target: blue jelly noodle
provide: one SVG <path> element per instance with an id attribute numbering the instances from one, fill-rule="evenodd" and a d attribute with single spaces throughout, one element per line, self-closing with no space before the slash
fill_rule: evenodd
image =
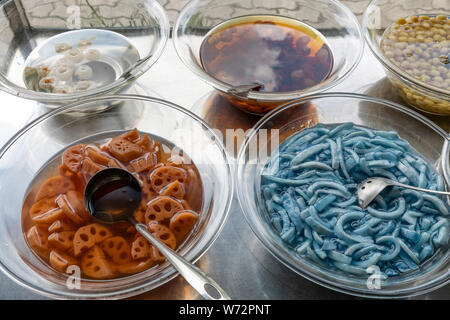
<path id="1" fill-rule="evenodd" d="M 262 204 L 266 210 L 271 224 L 282 240 L 294 248 L 299 256 L 328 269 L 359 275 L 367 275 L 367 268 L 377 266 L 386 278 L 413 271 L 448 244 L 450 227 L 449 206 L 445 197 L 427 194 L 397 187 L 386 188 L 365 210 L 358 206 L 356 192 L 359 183 L 370 177 L 380 176 L 418 187 L 436 190 L 445 190 L 443 178 L 426 160 L 395 132 L 374 130 L 349 123 L 336 125 L 318 125 L 303 130 L 284 141 L 274 153 L 264 167 L 261 178 Z"/>

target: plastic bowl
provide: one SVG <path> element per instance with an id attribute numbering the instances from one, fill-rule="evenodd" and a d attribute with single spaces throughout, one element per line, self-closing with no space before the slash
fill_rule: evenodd
<path id="1" fill-rule="evenodd" d="M 415 15 L 427 15 L 448 14 L 448 7 L 442 7 L 440 2 L 421 0 L 414 1 L 404 0 L 393 1 L 373 0 L 366 10 L 363 16 L 363 30 L 365 38 L 371 50 L 376 57 L 383 65 L 386 71 L 388 78 L 397 90 L 402 99 L 411 106 L 425 112 L 434 114 L 445 115 L 450 115 L 450 91 L 424 82 L 407 73 L 387 58 L 380 47 L 380 43 L 382 36 L 386 29 L 400 18 Z"/>
<path id="2" fill-rule="evenodd" d="M 333 87 L 342 81 L 357 65 L 362 57 L 364 42 L 358 21 L 351 11 L 339 1 L 331 0 L 321 0 L 315 1 L 299 0 L 277 1 L 225 0 L 196 0 L 190 2 L 183 8 L 174 25 L 173 34 L 174 45 L 178 55 L 185 65 L 199 77 L 231 99 L 233 105 L 243 110 L 251 113 L 262 114 L 287 101 L 307 95 L 321 92 Z M 203 69 L 200 59 L 200 47 L 203 39 L 210 30 L 219 24 L 230 19 L 247 15 L 276 15 L 296 19 L 318 30 L 327 40 L 333 54 L 334 60 L 333 70 L 327 79 L 321 83 L 308 89 L 281 93 L 265 93 L 254 91 L 249 92 L 246 96 L 231 95 L 233 87 L 211 76 Z"/>
<path id="3" fill-rule="evenodd" d="M 189 261 L 195 262 L 207 251 L 219 234 L 228 214 L 233 194 L 233 185 L 229 159 L 221 142 L 210 128 L 200 118 L 183 108 L 167 101 L 141 96 L 120 95 L 107 97 L 87 99 L 52 111 L 35 120 L 15 135 L 0 151 L 0 179 L 3 183 L 0 192 L 1 205 L 0 210 L 0 268 L 12 279 L 21 285 L 44 295 L 56 298 L 121 298 L 138 294 L 162 285 L 175 277 L 178 272 L 167 262 L 140 273 L 127 277 L 103 281 L 81 280 L 79 289 L 69 289 L 66 285 L 69 275 L 59 273 L 49 267 L 36 257 L 26 243 L 21 224 L 21 210 L 24 198 L 30 183 L 40 168 L 50 159 L 69 146 L 84 141 L 90 141 L 113 136 L 136 127 L 141 132 L 156 135 L 173 143 L 189 155 L 198 169 L 202 180 L 204 193 L 201 217 L 194 230 L 178 251 L 182 255 Z M 98 105 L 112 104 L 108 111 L 98 114 L 85 114 L 81 116 L 73 116 L 71 112 L 86 108 L 98 107 Z M 184 129 L 183 125 L 189 125 L 189 130 Z M 21 165 L 16 164 L 19 158 Z"/>
<path id="4" fill-rule="evenodd" d="M 425 293 L 450 283 L 450 253 L 448 246 L 438 252 L 424 265 L 418 271 L 390 278 L 381 284 L 380 289 L 368 289 L 367 283 L 370 273 L 364 278 L 354 276 L 341 272 L 333 272 L 298 256 L 293 248 L 284 243 L 266 218 L 263 210 L 259 209 L 257 195 L 260 190 L 260 175 L 264 165 L 270 157 L 270 151 L 263 139 L 270 128 L 280 128 L 279 134 L 272 134 L 267 140 L 267 144 L 281 142 L 302 129 L 315 123 L 332 124 L 347 122 L 353 122 L 358 125 L 384 130 L 394 130 L 428 160 L 439 169 L 443 168 L 445 179 L 448 187 L 449 177 L 448 137 L 445 132 L 423 116 L 403 106 L 384 100 L 361 95 L 342 93 L 331 93 L 307 97 L 281 106 L 261 119 L 247 136 L 241 148 L 237 159 L 236 184 L 238 198 L 246 219 L 252 230 L 269 252 L 289 268 L 311 281 L 334 290 L 362 297 L 374 297 L 395 298 L 412 296 Z M 286 120 L 286 114 L 294 109 L 306 109 L 302 117 L 291 117 Z"/>
<path id="5" fill-rule="evenodd" d="M 131 0 L 123 1 L 112 7 L 101 1 L 92 0 L 80 2 L 76 1 L 63 2 L 55 0 L 39 4 L 34 1 L 22 1 L 20 5 L 14 1 L 10 0 L 2 2 L 0 6 L 0 23 L 2 30 L 0 40 L 0 89 L 16 96 L 41 102 L 50 107 L 55 107 L 84 98 L 107 94 L 113 94 L 122 92 L 136 79 L 149 69 L 158 59 L 162 53 L 169 36 L 170 28 L 169 21 L 163 7 L 156 1 L 139 1 Z M 26 60 L 32 51 L 51 37 L 70 31 L 89 30 L 91 29 L 115 32 L 124 37 L 136 48 L 139 59 L 124 71 L 125 75 L 117 74 L 114 81 L 99 87 L 77 92 L 65 94 L 38 92 L 26 87 L 23 76 Z"/>

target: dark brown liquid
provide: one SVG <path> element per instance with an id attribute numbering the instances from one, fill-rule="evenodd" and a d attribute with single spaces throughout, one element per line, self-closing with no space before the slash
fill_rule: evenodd
<path id="1" fill-rule="evenodd" d="M 111 181 L 103 185 L 93 193 L 90 205 L 92 205 L 91 210 L 94 216 L 100 218 L 100 215 L 107 215 L 111 216 L 113 221 L 115 216 L 121 216 L 129 214 L 133 214 L 135 209 L 139 206 L 141 199 L 141 190 L 132 182 L 125 180 L 114 180 L 116 181 Z"/>
<path id="2" fill-rule="evenodd" d="M 333 59 L 331 51 L 324 38 L 319 32 L 300 22 L 292 19 L 275 16 L 248 16 L 229 20 L 216 27 L 205 37 L 200 49 L 200 58 L 204 69 L 211 75 L 219 80 L 234 86 L 247 85 L 256 82 L 262 83 L 263 87 L 258 91 L 265 92 L 284 92 L 302 90 L 316 85 L 324 81 L 329 75 L 333 66 Z"/>

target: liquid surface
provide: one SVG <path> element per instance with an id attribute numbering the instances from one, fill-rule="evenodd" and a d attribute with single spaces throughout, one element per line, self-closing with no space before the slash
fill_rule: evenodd
<path id="1" fill-rule="evenodd" d="M 134 216 L 137 221 L 146 224 L 150 232 L 174 250 L 181 245 L 195 227 L 202 209 L 203 189 L 198 170 L 186 154 L 172 154 L 173 145 L 133 130 L 124 134 L 104 140 L 75 145 L 68 148 L 51 160 L 40 171 L 31 184 L 23 205 L 22 216 L 22 226 L 27 243 L 35 254 L 57 271 L 66 272 L 68 266 L 75 265 L 80 267 L 83 278 L 100 279 L 111 279 L 141 272 L 163 262 L 165 258 L 126 221 L 109 224 L 100 223 L 87 212 L 83 196 L 86 184 L 93 175 L 105 168 L 121 168 L 131 172 L 140 184 L 142 197 Z M 98 210 L 119 211 L 127 209 L 126 203 L 132 203 L 138 198 L 138 190 L 125 184 L 114 183 L 102 192 L 94 194 L 94 203 Z"/>
<path id="2" fill-rule="evenodd" d="M 327 78 L 333 67 L 333 60 L 332 53 L 323 36 L 316 30 L 296 20 L 277 16 L 262 16 L 248 16 L 229 20 L 217 26 L 208 33 L 202 43 L 200 50 L 200 58 L 204 69 L 212 76 L 233 86 L 246 85 L 256 82 L 262 83 L 263 87 L 258 91 L 265 92 L 285 92 L 305 89 L 321 83 Z"/>
<path id="3" fill-rule="evenodd" d="M 35 91 L 59 93 L 71 93 L 103 86 L 112 83 L 134 64 L 139 60 L 139 53 L 127 38 L 117 33 L 111 31 L 92 29 L 86 29 L 61 33 L 48 39 L 32 51 L 25 62 L 23 77 L 26 87 Z"/>
<path id="4" fill-rule="evenodd" d="M 123 217 L 137 208 L 141 200 L 141 193 L 140 188 L 130 181 L 121 179 L 123 180 L 113 180 L 103 184 L 96 190 L 92 194 L 90 202 L 90 211 L 92 215 L 102 221 L 102 217 L 108 217 L 108 221 L 112 221 L 117 220 L 118 217 Z"/>

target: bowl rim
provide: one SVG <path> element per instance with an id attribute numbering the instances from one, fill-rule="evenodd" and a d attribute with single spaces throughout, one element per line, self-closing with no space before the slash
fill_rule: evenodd
<path id="1" fill-rule="evenodd" d="M 170 24 L 168 16 L 161 4 L 157 1 L 151 1 L 147 0 L 145 4 L 151 4 L 152 10 L 159 21 L 160 39 L 157 43 L 156 50 L 153 54 L 151 53 L 139 59 L 132 67 L 132 72 L 127 72 L 114 81 L 106 85 L 99 87 L 76 93 L 69 93 L 65 94 L 55 93 L 38 92 L 27 88 L 16 85 L 0 72 L 0 90 L 21 98 L 47 103 L 57 103 L 62 104 L 73 101 L 97 96 L 105 94 L 115 89 L 133 81 L 150 69 L 158 60 L 164 51 L 170 35 Z M 68 30 L 68 32 L 78 30 L 89 30 L 89 28 L 76 29 Z M 112 31 L 105 27 L 99 30 Z M 0 8 L 8 3 L 7 1 L 0 6 Z"/>
<path id="2" fill-rule="evenodd" d="M 46 120 L 51 118 L 56 115 L 64 113 L 69 110 L 86 104 L 103 101 L 128 100 L 135 100 L 154 103 L 174 109 L 175 111 L 183 113 L 197 122 L 211 134 L 214 142 L 218 147 L 223 158 L 227 173 L 228 181 L 228 191 L 226 203 L 220 217 L 221 221 L 216 231 L 207 242 L 203 249 L 192 258 L 186 257 L 190 251 L 184 252 L 184 258 L 193 263 L 197 262 L 210 248 L 219 236 L 227 221 L 231 207 L 234 194 L 234 178 L 231 159 L 222 141 L 204 120 L 189 110 L 175 103 L 159 98 L 141 95 L 122 94 L 120 95 L 113 95 L 83 99 L 49 111 L 38 117 L 29 123 L 13 135 L 0 149 L 0 161 L 15 142 L 32 128 Z M 142 279 L 139 285 L 105 293 L 90 292 L 86 293 L 73 293 L 69 290 L 63 294 L 57 293 L 53 290 L 48 290 L 45 288 L 32 285 L 22 279 L 6 266 L 4 264 L 2 255 L 0 255 L 0 270 L 10 279 L 21 286 L 41 295 L 57 299 L 102 299 L 109 298 L 116 299 L 134 296 L 157 288 L 178 276 L 179 274 L 172 265 L 168 263 L 161 271 L 166 269 L 166 273 L 161 274 L 161 278 L 146 282 Z M 118 278 L 114 280 L 122 280 L 125 278 Z"/>
<path id="3" fill-rule="evenodd" d="M 377 103 L 387 106 L 411 116 L 427 125 L 442 137 L 444 142 L 443 151 L 450 153 L 450 136 L 442 129 L 430 120 L 413 110 L 394 102 L 379 98 L 356 93 L 334 92 L 307 96 L 284 104 L 272 110 L 264 116 L 248 131 L 240 148 L 236 160 L 235 180 L 237 197 L 242 211 L 246 221 L 254 234 L 268 252 L 289 269 L 301 276 L 319 285 L 335 291 L 355 296 L 369 298 L 401 298 L 417 296 L 437 289 L 450 283 L 450 271 L 434 280 L 434 282 L 424 284 L 420 290 L 414 291 L 414 288 L 399 290 L 384 290 L 382 293 L 377 290 L 371 291 L 353 287 L 348 284 L 336 284 L 336 282 L 326 279 L 319 274 L 315 274 L 284 258 L 284 256 L 292 257 L 285 247 L 275 244 L 276 240 L 271 238 L 269 239 L 264 236 L 265 231 L 258 230 L 259 225 L 254 225 L 253 221 L 258 214 L 252 210 L 246 210 L 245 204 L 247 199 L 242 191 L 244 183 L 240 183 L 244 168 L 244 163 L 243 158 L 250 141 L 257 133 L 260 128 L 274 116 L 302 102 L 313 101 L 317 99 L 330 98 L 348 98 Z M 449 186 L 449 175 L 448 160 L 441 156 L 441 164 L 446 164 L 444 171 L 444 179 Z M 280 252 L 273 249 L 281 249 Z"/>
<path id="4" fill-rule="evenodd" d="M 378 44 L 374 41 L 369 28 L 369 15 L 371 11 L 378 7 L 379 0 L 372 0 L 366 9 L 363 14 L 362 21 L 362 27 L 364 35 L 365 41 L 373 54 L 380 61 L 384 67 L 393 73 L 399 78 L 433 94 L 437 94 L 444 95 L 441 99 L 450 96 L 450 90 L 446 90 L 442 88 L 432 85 L 420 80 L 415 78 L 411 75 L 405 72 L 399 67 L 393 63 L 382 53 L 381 49 Z"/>
<path id="5" fill-rule="evenodd" d="M 320 83 L 312 87 L 300 90 L 286 92 L 266 93 L 254 91 L 249 91 L 244 98 L 262 101 L 283 101 L 295 99 L 308 95 L 317 94 L 335 87 L 348 77 L 356 68 L 359 64 L 363 56 L 365 44 L 361 26 L 357 18 L 349 8 L 339 0 L 325 0 L 339 9 L 352 21 L 352 27 L 356 30 L 359 45 L 358 48 L 358 54 L 352 64 L 343 75 L 333 80 L 327 79 Z M 190 60 L 186 59 L 182 53 L 184 44 L 180 39 L 180 34 L 184 28 L 183 27 L 184 20 L 191 14 L 200 2 L 209 2 L 209 0 L 192 0 L 184 6 L 177 17 L 172 30 L 172 43 L 179 58 L 188 69 L 208 84 L 221 91 L 230 95 L 235 87 L 213 77 L 201 68 L 198 68 L 191 64 Z M 279 14 L 269 14 L 276 16 L 284 16 Z"/>

